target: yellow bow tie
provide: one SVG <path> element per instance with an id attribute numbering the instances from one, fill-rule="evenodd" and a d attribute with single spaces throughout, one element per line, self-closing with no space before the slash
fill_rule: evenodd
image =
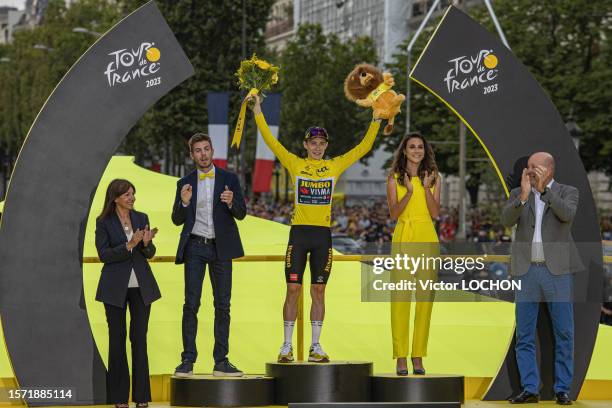
<path id="1" fill-rule="evenodd" d="M 206 180 L 204 179 L 209 178 L 213 179 L 214 177 L 214 172 L 210 171 L 212 172 L 204 173 L 200 173 L 199 176 L 199 180 Z"/>

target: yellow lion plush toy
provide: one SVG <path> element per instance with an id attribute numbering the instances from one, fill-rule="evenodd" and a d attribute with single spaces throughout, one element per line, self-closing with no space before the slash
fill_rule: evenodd
<path id="1" fill-rule="evenodd" d="M 400 111 L 400 107 L 405 98 L 404 94 L 398 94 L 391 89 L 395 84 L 393 76 L 387 72 L 383 73 L 377 68 L 369 64 L 358 64 L 345 79 L 344 86 L 345 95 L 348 99 L 363 107 L 372 107 L 373 111 L 374 117 L 379 118 L 386 119 L 388 122 L 384 129 L 384 134 L 388 135 L 393 131 L 394 118 Z"/>

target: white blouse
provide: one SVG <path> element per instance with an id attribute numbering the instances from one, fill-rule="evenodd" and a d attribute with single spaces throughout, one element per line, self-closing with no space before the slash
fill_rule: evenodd
<path id="1" fill-rule="evenodd" d="M 128 288 L 138 288 L 139 286 L 135 273 L 134 269 L 132 267 L 130 278 L 128 284 Z M 129 230 L 131 231 L 126 231 L 126 235 L 129 243 L 133 235 L 133 231 Z"/>

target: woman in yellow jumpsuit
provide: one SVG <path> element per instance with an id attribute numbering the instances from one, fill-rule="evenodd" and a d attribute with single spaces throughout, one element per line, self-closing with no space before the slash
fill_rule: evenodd
<path id="1" fill-rule="evenodd" d="M 438 254 L 438 238 L 432 219 L 438 217 L 440 205 L 440 180 L 432 148 L 420 134 L 412 133 L 404 137 L 395 153 L 391 170 L 387 183 L 387 198 L 391 217 L 398 220 L 392 239 L 394 252 L 416 256 L 434 256 Z M 416 280 L 417 285 L 415 314 L 411 357 L 414 374 L 421 375 L 426 374 L 421 358 L 426 356 L 431 314 L 433 303 L 433 293 L 420 290 L 419 279 L 435 279 L 436 271 L 432 269 L 422 268 L 414 275 L 406 274 Z M 391 319 L 393 346 L 393 358 L 397 359 L 396 371 L 398 375 L 408 375 L 407 358 L 409 349 L 410 297 L 398 298 L 394 293 L 391 304 Z"/>

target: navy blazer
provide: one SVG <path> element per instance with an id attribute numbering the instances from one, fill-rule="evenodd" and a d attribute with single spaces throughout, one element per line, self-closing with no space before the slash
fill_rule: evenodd
<path id="1" fill-rule="evenodd" d="M 245 256 L 235 218 L 241 220 L 246 217 L 246 204 L 238 178 L 235 174 L 215 166 L 215 178 L 213 198 L 213 222 L 215 233 L 217 260 L 229 260 Z M 183 225 L 176 257 L 176 264 L 184 263 L 184 251 L 195 223 L 198 188 L 197 170 L 194 171 L 177 181 L 177 189 L 172 214 L 172 220 L 175 225 Z M 188 207 L 184 207 L 181 200 L 181 190 L 185 184 L 190 184 L 192 188 L 192 198 Z M 224 190 L 226 185 L 233 193 L 233 200 L 231 209 L 219 199 Z"/>
<path id="2" fill-rule="evenodd" d="M 154 256 L 156 249 L 152 241 L 145 247 L 142 241 L 130 252 L 126 247 L 127 237 L 117 214 L 113 212 L 110 216 L 96 221 L 95 242 L 99 258 L 104 264 L 97 289 L 96 300 L 119 307 L 125 307 L 129 279 L 133 268 L 139 285 L 142 298 L 147 306 L 162 296 L 147 259 Z M 132 209 L 129 213 L 133 230 L 144 229 L 149 223 L 147 215 Z"/>

